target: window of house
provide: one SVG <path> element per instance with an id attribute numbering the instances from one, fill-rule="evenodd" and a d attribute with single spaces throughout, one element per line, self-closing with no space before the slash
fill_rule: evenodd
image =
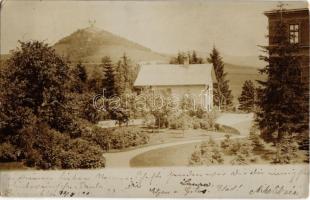
<path id="1" fill-rule="evenodd" d="M 289 24 L 290 43 L 295 44 L 299 43 L 299 24 L 291 24 L 290 26 Z"/>

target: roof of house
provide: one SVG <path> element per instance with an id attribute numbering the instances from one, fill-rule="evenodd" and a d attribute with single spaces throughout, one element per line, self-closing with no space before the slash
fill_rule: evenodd
<path id="1" fill-rule="evenodd" d="M 298 8 L 296 9 L 285 9 L 281 12 L 283 12 L 283 14 L 295 13 L 306 12 L 306 13 L 310 11 L 309 10 L 308 8 Z M 280 13 L 280 11 L 276 9 L 273 10 L 264 12 L 264 14 L 268 16 L 268 15 L 272 15 Z"/>
<path id="2" fill-rule="evenodd" d="M 177 85 L 204 85 L 211 82 L 216 82 L 216 77 L 213 68 L 212 64 L 191 64 L 187 65 L 167 64 L 150 64 L 146 65 L 141 65 L 139 73 L 137 78 L 133 86 L 154 86 Z"/>

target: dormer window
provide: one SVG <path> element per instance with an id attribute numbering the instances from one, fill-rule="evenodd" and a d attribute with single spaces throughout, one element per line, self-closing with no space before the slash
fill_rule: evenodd
<path id="1" fill-rule="evenodd" d="M 298 44 L 299 42 L 299 24 L 290 24 L 289 27 L 289 35 L 290 43 L 293 44 Z"/>

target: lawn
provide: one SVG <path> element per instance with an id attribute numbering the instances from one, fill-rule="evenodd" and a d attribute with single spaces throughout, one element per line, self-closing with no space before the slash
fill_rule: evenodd
<path id="1" fill-rule="evenodd" d="M 179 166 L 189 166 L 189 160 L 191 155 L 195 150 L 195 148 L 199 146 L 202 142 L 196 142 L 194 143 L 184 144 L 152 150 L 141 154 L 131 159 L 130 164 L 131 167 L 158 167 Z M 270 164 L 273 156 L 271 144 L 267 144 L 264 151 L 257 152 L 253 152 L 256 157 L 257 157 L 257 161 L 252 164 Z M 304 163 L 306 158 L 304 151 L 298 151 L 294 163 Z M 231 165 L 230 162 L 236 157 L 232 156 L 223 154 L 225 155 L 223 157 L 224 161 L 223 165 Z"/>
<path id="2" fill-rule="evenodd" d="M 143 153 L 133 158 L 130 162 L 130 166 L 133 167 L 155 167 L 176 166 L 182 166 L 187 165 L 191 154 L 195 149 L 196 144 L 197 145 L 201 143 L 189 143 L 191 144 L 186 144 L 169 147 L 153 150 Z"/>

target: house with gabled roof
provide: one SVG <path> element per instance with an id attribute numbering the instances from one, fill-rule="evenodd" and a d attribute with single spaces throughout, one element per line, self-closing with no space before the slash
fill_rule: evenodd
<path id="1" fill-rule="evenodd" d="M 213 85 L 217 82 L 216 79 L 212 64 L 143 64 L 145 65 L 140 65 L 140 69 L 136 81 L 135 79 L 134 87 L 137 89 L 150 88 L 155 91 L 160 92 L 166 92 L 170 93 L 173 97 L 177 97 L 179 99 L 190 96 L 194 100 L 196 105 L 200 105 L 207 110 L 211 110 L 213 107 Z"/>

